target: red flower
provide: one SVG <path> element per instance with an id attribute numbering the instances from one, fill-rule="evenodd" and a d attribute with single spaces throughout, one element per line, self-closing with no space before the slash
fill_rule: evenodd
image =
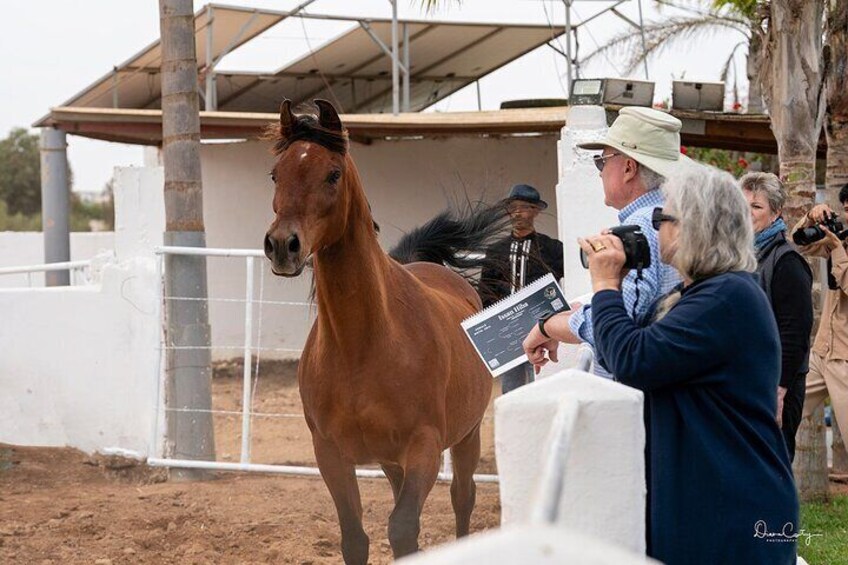
<path id="1" fill-rule="evenodd" d="M 680 153 L 684 155 L 688 155 L 688 150 L 685 146 L 681 146 L 680 149 Z"/>
<path id="2" fill-rule="evenodd" d="M 737 102 L 735 102 L 732 107 L 732 110 L 735 111 L 739 111 L 742 107 L 741 103 Z"/>
<path id="3" fill-rule="evenodd" d="M 738 161 L 738 165 L 743 168 L 747 168 L 749 164 L 744 158 L 740 157 Z"/>

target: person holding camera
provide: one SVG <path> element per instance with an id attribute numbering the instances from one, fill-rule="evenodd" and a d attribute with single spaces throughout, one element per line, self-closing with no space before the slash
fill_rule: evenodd
<path id="1" fill-rule="evenodd" d="M 821 204 L 812 208 L 793 230 L 793 239 L 802 255 L 827 259 L 827 287 L 823 289 L 824 297 L 821 318 L 810 356 L 803 416 L 807 417 L 815 411 L 829 394 L 834 415 L 842 430 L 848 429 L 848 256 L 846 249 L 848 234 L 838 216 L 827 204 Z M 848 183 L 840 190 L 838 198 L 844 213 L 848 215 Z"/>
<path id="2" fill-rule="evenodd" d="M 650 265 L 640 269 L 633 269 L 624 281 L 622 289 L 627 311 L 635 320 L 643 317 L 655 301 L 679 283 L 679 276 L 673 268 L 661 261 L 656 231 L 651 225 L 651 214 L 654 207 L 662 206 L 663 198 L 659 188 L 665 178 L 681 166 L 693 162 L 680 153 L 680 120 L 664 112 L 648 108 L 627 107 L 620 110 L 619 115 L 609 129 L 606 137 L 597 142 L 578 144 L 583 149 L 603 151 L 593 158 L 602 180 L 605 204 L 618 210 L 618 218 L 622 226 L 637 226 L 646 239 L 650 250 Z M 561 342 L 576 343 L 586 342 L 593 346 L 596 353 L 594 373 L 607 378 L 613 377 L 604 367 L 604 361 L 597 353 L 591 305 L 574 305 L 574 311 L 556 314 L 560 320 L 567 320 L 567 325 L 560 324 L 564 330 L 558 337 Z M 530 344 L 538 344 L 549 339 L 542 333 L 545 323 L 543 319 L 542 327 L 536 326 L 527 337 Z"/>
<path id="3" fill-rule="evenodd" d="M 520 290 L 535 280 L 550 272 L 559 281 L 563 276 L 563 242 L 536 231 L 535 220 L 548 205 L 541 197 L 535 188 L 526 184 L 519 184 L 512 187 L 504 203 L 512 225 L 512 230 L 509 236 L 495 243 L 488 249 L 481 273 L 479 289 L 484 306 L 488 306 Z M 534 380 L 533 366 L 528 363 L 523 363 L 501 374 L 502 394 L 507 393 Z"/>
<path id="4" fill-rule="evenodd" d="M 683 285 L 659 302 L 652 319 L 639 322 L 629 317 L 622 289 L 626 276 L 624 247 L 620 238 L 607 233 L 579 240 L 587 255 L 594 294 L 592 301 L 593 329 L 598 349 L 610 369 L 621 383 L 644 391 L 647 435 L 646 468 L 648 491 L 648 555 L 668 564 L 738 563 L 795 565 L 799 506 L 789 458 L 774 414 L 781 363 L 779 332 L 769 303 L 756 280 L 752 225 L 744 198 L 730 174 L 699 165 L 690 167 L 664 184 L 666 203 L 651 214 L 658 231 L 661 257 L 681 273 Z M 537 367 L 556 359 L 557 343 L 554 339 L 524 350 Z M 549 333 L 561 332 L 564 324 L 551 317 Z"/>
<path id="5" fill-rule="evenodd" d="M 781 346 L 781 368 L 777 394 L 776 419 L 782 430 L 791 461 L 795 453 L 795 437 L 801 420 L 804 403 L 813 317 L 812 298 L 812 273 L 806 261 L 788 242 L 785 235 L 787 228 L 781 215 L 787 194 L 778 177 L 772 173 L 753 172 L 740 177 L 739 184 L 748 203 L 754 232 L 760 284 L 769 299 L 779 330 Z"/>

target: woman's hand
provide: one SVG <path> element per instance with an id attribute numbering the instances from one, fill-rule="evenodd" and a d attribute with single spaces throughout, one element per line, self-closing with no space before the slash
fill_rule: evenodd
<path id="1" fill-rule="evenodd" d="M 597 293 L 602 290 L 620 290 L 622 280 L 628 271 L 624 266 L 626 258 L 621 239 L 607 232 L 586 239 L 578 238 L 578 242 L 581 248 L 587 254 L 589 262 L 589 270 L 593 287 L 593 292 Z"/>
<path id="2" fill-rule="evenodd" d="M 535 372 L 538 374 L 543 366 L 549 361 L 558 362 L 557 351 L 559 342 L 555 339 L 546 337 L 541 333 L 537 324 L 532 329 L 524 341 L 522 345 L 530 363 L 534 365 Z M 546 330 L 552 322 L 556 322 L 558 317 L 566 317 L 563 315 L 551 317 L 546 324 Z"/>
<path id="3" fill-rule="evenodd" d="M 829 228 L 822 224 L 821 223 L 820 227 L 825 234 L 824 241 L 828 251 L 832 251 L 842 245 L 842 242 L 837 235 L 832 232 Z"/>

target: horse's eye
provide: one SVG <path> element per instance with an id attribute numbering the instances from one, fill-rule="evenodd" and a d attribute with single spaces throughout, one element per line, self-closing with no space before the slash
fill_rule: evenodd
<path id="1" fill-rule="evenodd" d="M 341 176 L 341 171 L 337 170 L 333 170 L 328 176 L 327 179 L 327 183 L 332 185 L 337 183 L 339 180 Z"/>
<path id="2" fill-rule="evenodd" d="M 268 175 L 273 183 L 276 184 L 276 176 L 274 172 L 273 171 L 269 173 L 268 174 Z"/>

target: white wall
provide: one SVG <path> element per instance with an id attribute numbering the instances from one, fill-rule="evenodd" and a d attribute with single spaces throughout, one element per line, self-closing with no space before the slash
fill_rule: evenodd
<path id="1" fill-rule="evenodd" d="M 492 202 L 504 197 L 514 183 L 528 183 L 538 188 L 550 207 L 537 223 L 539 230 L 555 237 L 557 232 L 555 186 L 557 182 L 556 136 L 531 137 L 465 138 L 377 141 L 369 145 L 352 143 L 352 152 L 377 221 L 381 226 L 381 240 L 386 250 L 398 240 L 403 232 L 423 223 L 445 208 L 449 202 L 463 201 L 466 194 L 473 200 L 483 199 Z M 204 212 L 208 247 L 261 248 L 264 235 L 273 218 L 271 206 L 273 187 L 267 175 L 275 161 L 266 142 L 246 142 L 234 144 L 205 144 L 202 149 L 204 196 Z M 304 342 L 312 321 L 306 308 L 287 306 L 264 306 L 261 341 L 264 347 L 300 349 Z M 209 291 L 211 297 L 244 299 L 244 260 L 209 259 Z M 210 306 L 213 343 L 220 345 L 241 345 L 243 341 L 243 304 L 214 302 Z M 309 286 L 308 272 L 296 280 L 274 277 L 265 270 L 264 293 L 266 300 L 302 301 L 307 298 Z M 285 352 L 262 352 L 263 356 L 292 357 L 298 354 Z M 235 356 L 234 351 L 212 351 L 216 358 Z M 256 292 L 258 297 L 260 283 L 257 277 Z M 255 325 L 258 338 L 259 324 L 255 321 Z"/>
<path id="2" fill-rule="evenodd" d="M 44 263 L 44 249 L 43 234 L 39 232 L 0 232 L 0 267 L 11 267 L 33 265 L 39 265 Z M 72 232 L 71 237 L 71 261 L 88 260 L 101 253 L 110 252 L 114 249 L 114 232 Z M 26 274 L 0 275 L 0 288 L 12 288 L 28 286 Z M 44 286 L 44 273 L 32 273 L 32 286 Z"/>
<path id="3" fill-rule="evenodd" d="M 89 451 L 118 447 L 147 454 L 151 438 L 158 372 L 156 351 L 159 337 L 154 262 L 151 254 L 140 255 L 125 243 L 149 240 L 154 236 L 132 228 L 139 209 L 116 205 L 118 232 L 115 251 L 118 258 L 99 267 L 97 284 L 79 287 L 0 289 L 0 311 L 4 314 L 0 328 L 0 420 L 0 442 L 31 445 L 70 446 Z M 116 179 L 116 203 L 139 202 L 161 198 L 162 170 L 122 170 Z"/>

